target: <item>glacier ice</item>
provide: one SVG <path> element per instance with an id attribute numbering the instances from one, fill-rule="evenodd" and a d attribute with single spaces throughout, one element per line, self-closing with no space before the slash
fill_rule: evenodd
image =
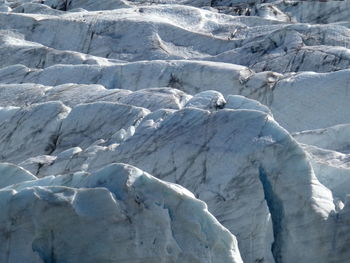
<path id="1" fill-rule="evenodd" d="M 0 5 L 0 205 L 0 262 L 102 262 L 157 262 L 340 263 L 349 263 L 350 187 L 349 91 L 350 39 L 349 1 L 208 0 L 1 0 Z"/>
<path id="2" fill-rule="evenodd" d="M 132 166 L 121 164 L 111 164 L 90 175 L 78 173 L 70 176 L 51 177 L 43 180 L 24 181 L 28 178 L 22 178 L 23 182 L 0 190 L 0 205 L 2 212 L 0 218 L 1 225 L 0 238 L 1 242 L 0 251 L 1 262 L 28 262 L 32 263 L 49 262 L 169 262 L 223 262 L 242 263 L 235 237 L 226 229 L 208 212 L 205 204 L 197 199 L 187 190 L 177 185 L 163 182 Z"/>

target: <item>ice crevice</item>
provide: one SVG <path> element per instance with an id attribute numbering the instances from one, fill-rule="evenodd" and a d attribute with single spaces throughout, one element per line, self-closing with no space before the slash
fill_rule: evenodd
<path id="1" fill-rule="evenodd" d="M 272 220 L 273 232 L 274 240 L 271 247 L 271 251 L 275 261 L 275 263 L 282 263 L 282 253 L 281 249 L 283 240 L 282 236 L 283 220 L 284 215 L 283 214 L 283 205 L 282 203 L 273 191 L 272 184 L 266 173 L 264 168 L 261 166 L 259 166 L 259 178 L 263 187 L 265 199 L 271 215 Z"/>

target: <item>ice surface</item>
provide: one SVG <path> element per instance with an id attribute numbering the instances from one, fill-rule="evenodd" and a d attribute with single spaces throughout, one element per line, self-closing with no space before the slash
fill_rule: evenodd
<path id="1" fill-rule="evenodd" d="M 349 133 L 350 113 L 349 106 L 350 24 L 349 1 L 201 0 L 43 0 L 0 0 L 0 163 L 0 262 L 22 263 L 63 262 L 169 262 L 326 263 L 348 263 L 350 259 L 349 244 L 350 144 Z"/>
<path id="2" fill-rule="evenodd" d="M 242 263 L 235 237 L 217 221 L 208 211 L 205 203 L 197 199 L 188 191 L 180 186 L 161 181 L 134 167 L 122 164 L 111 164 L 92 174 L 53 177 L 28 183 L 26 182 L 0 190 L 0 206 L 3 211 L 0 216 L 2 228 L 0 232 L 0 258 L 2 262 L 26 262 L 35 263 L 56 261 L 58 262 L 200 262 Z"/>

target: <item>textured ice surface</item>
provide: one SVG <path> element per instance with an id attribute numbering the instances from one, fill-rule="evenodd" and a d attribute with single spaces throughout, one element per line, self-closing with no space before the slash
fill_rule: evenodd
<path id="1" fill-rule="evenodd" d="M 349 1 L 199 0 L 43 0 L 2 0 L 0 4 L 0 163 L 0 262 L 102 262 L 186 262 L 311 263 L 346 263 L 350 261 L 349 247 L 350 141 L 349 136 L 350 110 L 349 106 L 350 24 Z"/>
<path id="2" fill-rule="evenodd" d="M 19 183 L 0 190 L 0 206 L 2 210 L 0 221 L 2 227 L 0 233 L 0 256 L 1 262 L 28 262 L 32 263 L 51 262 L 195 262 L 225 262 L 242 263 L 234 236 L 226 229 L 208 212 L 205 204 L 197 199 L 187 190 L 177 185 L 163 182 L 132 166 L 121 164 L 112 164 L 92 174 L 79 173 L 68 176 L 49 177 L 45 179 Z M 22 182 L 28 179 L 22 177 Z"/>

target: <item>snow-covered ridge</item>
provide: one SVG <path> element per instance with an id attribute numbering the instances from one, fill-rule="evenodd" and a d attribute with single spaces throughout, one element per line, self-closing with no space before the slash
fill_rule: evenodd
<path id="1" fill-rule="evenodd" d="M 349 69 L 350 59 L 349 2 L 345 1 L 155 0 L 0 0 L 0 262 L 74 262 L 165 262 L 332 263 L 349 262 L 349 193 L 350 185 L 349 144 L 350 102 Z"/>

